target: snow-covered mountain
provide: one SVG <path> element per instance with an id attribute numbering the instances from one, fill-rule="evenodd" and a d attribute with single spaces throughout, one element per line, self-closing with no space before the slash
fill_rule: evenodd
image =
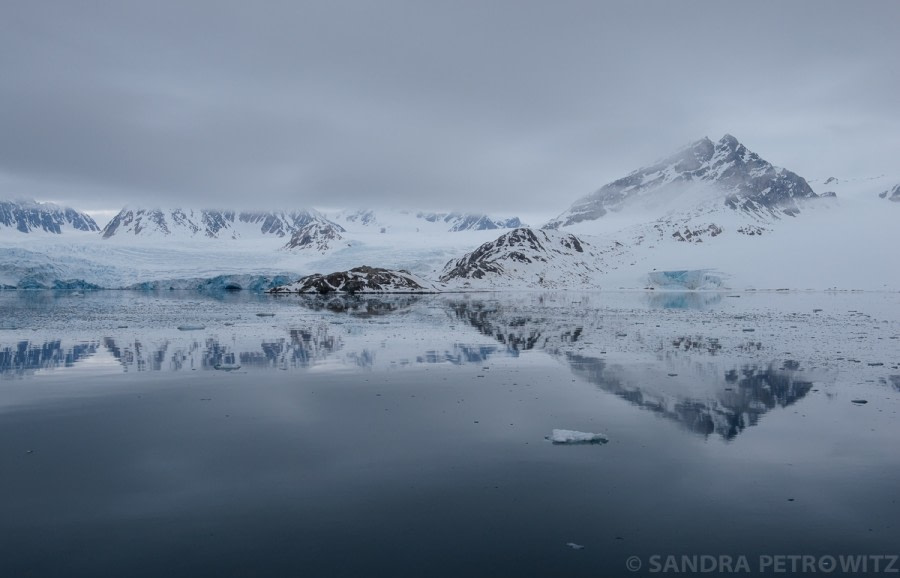
<path id="1" fill-rule="evenodd" d="M 474 283 L 489 287 L 492 282 L 498 281 L 503 285 L 517 284 L 521 286 L 558 287 L 582 286 L 590 283 L 599 271 L 597 255 L 593 247 L 574 235 L 551 230 L 538 230 L 527 228 L 518 228 L 504 234 L 495 240 L 483 244 L 475 250 L 458 259 L 452 260 L 444 267 L 440 280 L 453 286 L 470 287 Z"/>
<path id="2" fill-rule="evenodd" d="M 886 198 L 892 201 L 896 202 L 900 202 L 900 184 L 896 184 L 892 189 L 886 190 L 879 194 L 879 198 Z"/>
<path id="3" fill-rule="evenodd" d="M 475 212 L 442 212 L 381 209 L 377 211 L 369 209 L 361 210 L 346 210 L 326 214 L 330 220 L 343 226 L 349 230 L 375 230 L 386 233 L 404 230 L 420 232 L 453 232 L 510 229 L 524 226 L 518 217 L 494 217 Z"/>
<path id="4" fill-rule="evenodd" d="M 662 207 L 685 207 L 692 204 L 709 203 L 723 205 L 731 209 L 771 218 L 783 215 L 796 215 L 800 210 L 797 200 L 818 197 L 803 178 L 788 170 L 776 167 L 749 150 L 734 137 L 727 134 L 715 143 L 705 137 L 669 157 L 643 168 L 604 186 L 595 192 L 575 202 L 568 210 L 546 224 L 544 228 L 557 228 L 602 218 L 611 212 L 644 212 Z"/>
<path id="5" fill-rule="evenodd" d="M 287 250 L 315 250 L 323 253 L 327 251 L 338 241 L 342 239 L 341 233 L 346 232 L 343 227 L 324 218 L 315 218 L 295 230 L 283 248 Z"/>
<path id="6" fill-rule="evenodd" d="M 172 209 L 154 209 L 125 207 L 103 228 L 102 235 L 105 239 L 124 236 L 139 237 L 163 237 L 225 239 L 236 239 L 248 237 L 280 237 L 291 236 L 303 227 L 312 223 L 330 223 L 327 219 L 317 212 L 308 210 L 290 211 L 257 211 L 201 210 L 176 208 Z"/>
<path id="7" fill-rule="evenodd" d="M 449 213 L 419 212 L 415 215 L 419 218 L 432 223 L 442 222 L 449 225 L 448 231 L 453 232 L 468 230 L 481 230 L 504 229 L 521 227 L 522 223 L 518 217 L 506 218 L 491 218 L 484 214 L 451 212 Z"/>
<path id="8" fill-rule="evenodd" d="M 67 208 L 51 213 L 47 205 L 28 203 L 1 204 L 0 234 L 0 287 L 41 288 L 78 286 L 80 282 L 106 287 L 197 286 L 198 280 L 243 275 L 262 279 L 286 273 L 294 279 L 317 272 L 353 269 L 362 266 L 408 271 L 427 279 L 439 279 L 451 289 L 619 288 L 696 289 L 720 288 L 900 289 L 900 270 L 890 266 L 880 249 L 900 244 L 900 201 L 897 175 L 859 178 L 833 177 L 807 181 L 788 170 L 776 168 L 727 134 L 716 143 L 705 138 L 666 158 L 607 185 L 579 201 L 540 230 L 521 226 L 518 217 L 498 219 L 475 212 L 441 213 L 407 210 L 210 210 L 125 208 L 99 233 L 91 218 Z M 83 231 L 74 242 L 64 234 L 22 235 L 18 231 Z"/>
<path id="9" fill-rule="evenodd" d="M 24 200 L 6 201 L 0 200 L 0 230 L 8 230 L 23 233 L 43 232 L 54 234 L 60 234 L 67 230 L 73 230 L 91 232 L 100 230 L 98 226 L 90 216 L 72 208 L 59 206 L 52 203 L 44 203 L 31 200 Z"/>
<path id="10" fill-rule="evenodd" d="M 855 288 L 888 289 L 900 287 L 900 274 L 886 268 L 872 247 L 895 246 L 900 240 L 896 212 L 880 208 L 875 190 L 882 191 L 890 180 L 885 178 L 847 179 L 829 178 L 817 183 L 818 191 L 797 174 L 773 166 L 727 135 L 716 144 L 704 138 L 672 156 L 601 188 L 549 223 L 542 232 L 564 231 L 575 235 L 586 251 L 543 251 L 542 259 L 534 258 L 531 238 L 542 238 L 539 233 L 505 235 L 446 265 L 441 279 L 473 289 L 537 288 L 551 286 L 606 288 L 706 289 L 721 288 Z M 886 198 L 893 194 L 890 189 L 880 196 Z"/>

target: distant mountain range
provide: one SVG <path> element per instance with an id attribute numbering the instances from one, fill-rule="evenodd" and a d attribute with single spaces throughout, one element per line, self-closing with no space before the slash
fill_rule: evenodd
<path id="1" fill-rule="evenodd" d="M 483 214 L 451 212 L 452 213 L 425 213 L 419 212 L 415 216 L 429 222 L 443 222 L 450 225 L 448 231 L 453 232 L 468 230 L 481 230 L 504 229 L 516 228 L 522 226 L 520 219 L 516 217 L 505 219 L 493 219 Z"/>
<path id="2" fill-rule="evenodd" d="M 247 236 L 265 236 L 282 237 L 289 236 L 304 226 L 316 221 L 327 221 L 319 213 L 312 211 L 237 211 L 174 209 L 146 209 L 124 208 L 103 229 L 102 236 L 107 239 L 118 235 L 154 237 L 174 235 L 179 236 L 194 237 L 238 239 Z"/>
<path id="3" fill-rule="evenodd" d="M 46 232 L 44 233 L 60 234 L 68 230 L 88 231 L 88 232 L 101 230 L 94 220 L 86 214 L 71 208 L 63 207 L 50 203 L 41 203 L 30 200 L 6 201 L 0 200 L 0 229 L 7 228 L 23 233 Z"/>
<path id="4" fill-rule="evenodd" d="M 697 289 L 727 287 L 738 278 L 743 286 L 770 285 L 791 277 L 806 287 L 834 287 L 844 282 L 891 289 L 895 281 L 870 250 L 872 246 L 895 246 L 900 240 L 895 215 L 877 197 L 900 203 L 900 185 L 881 176 L 862 179 L 833 178 L 809 182 L 792 171 L 774 166 L 728 134 L 715 142 L 705 137 L 666 157 L 607 184 L 579 200 L 539 229 L 525 226 L 518 217 L 496 217 L 477 212 L 435 212 L 408 210 L 361 209 L 321 212 L 314 210 L 231 210 L 125 207 L 101 230 L 88 215 L 71 208 L 30 201 L 0 201 L 0 239 L 14 240 L 41 233 L 41 243 L 0 245 L 0 286 L 33 288 L 63 286 L 149 286 L 162 279 L 175 288 L 181 279 L 249 274 L 267 278 L 294 270 L 305 275 L 361 267 L 406 270 L 450 289 L 553 288 L 597 288 L 603 286 Z M 72 231 L 96 234 L 79 236 L 92 247 L 46 241 Z M 865 198 L 862 204 L 844 201 Z"/>

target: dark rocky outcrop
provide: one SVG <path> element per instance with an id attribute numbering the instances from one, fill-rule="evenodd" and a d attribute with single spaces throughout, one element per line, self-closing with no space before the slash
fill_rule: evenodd
<path id="1" fill-rule="evenodd" d="M 481 279 L 489 275 L 502 276 L 516 265 L 547 264 L 553 266 L 557 261 L 562 268 L 570 264 L 566 261 L 585 252 L 584 242 L 574 235 L 523 228 L 519 228 L 502 235 L 495 240 L 483 244 L 473 251 L 456 260 L 450 261 L 445 267 L 439 281 L 446 282 L 456 279 Z M 541 275 L 539 271 L 535 270 L 535 275 Z"/>
<path id="2" fill-rule="evenodd" d="M 426 281 L 404 270 L 392 270 L 381 268 L 362 266 L 345 271 L 326 274 L 315 274 L 304 277 L 293 283 L 275 288 L 267 292 L 275 294 L 298 293 L 316 293 L 320 294 L 341 293 L 353 294 L 362 293 L 428 293 L 437 292 L 436 288 Z"/>

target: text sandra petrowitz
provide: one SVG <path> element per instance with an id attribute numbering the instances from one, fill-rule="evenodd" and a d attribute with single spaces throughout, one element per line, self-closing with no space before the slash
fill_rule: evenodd
<path id="1" fill-rule="evenodd" d="M 655 554 L 646 557 L 632 556 L 625 561 L 626 568 L 633 572 L 643 571 L 649 573 L 740 573 L 839 574 L 856 574 L 877 573 L 900 574 L 900 555 L 892 554 L 849 554 L 827 555 L 791 554 L 764 554 L 756 557 L 743 555 L 681 554 Z"/>

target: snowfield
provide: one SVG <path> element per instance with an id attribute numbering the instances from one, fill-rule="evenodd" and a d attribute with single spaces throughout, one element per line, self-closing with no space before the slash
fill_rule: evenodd
<path id="1" fill-rule="evenodd" d="M 765 220 L 712 204 L 687 210 L 673 210 L 649 221 L 627 214 L 581 223 L 555 231 L 540 232 L 541 236 L 575 235 L 585 250 L 581 252 L 554 245 L 548 254 L 530 247 L 506 247 L 507 256 L 498 255 L 496 246 L 489 248 L 497 273 L 476 278 L 460 275 L 446 280 L 452 290 L 488 290 L 541 288 L 608 289 L 674 288 L 864 290 L 900 290 L 900 268 L 892 266 L 891 251 L 900 245 L 900 204 L 877 196 L 890 182 L 889 178 L 839 190 L 836 198 L 803 200 L 801 214 Z M 54 282 L 78 280 L 105 288 L 194 288 L 217 276 L 243 276 L 294 281 L 306 275 L 349 269 L 362 265 L 407 270 L 434 283 L 486 244 L 495 244 L 502 236 L 495 230 L 450 232 L 432 230 L 416 232 L 414 224 L 381 234 L 380 227 L 348 229 L 339 243 L 324 251 L 284 251 L 284 238 L 218 239 L 104 239 L 96 233 L 73 231 L 60 235 L 0 230 L 0 286 L 27 288 L 53 287 Z M 660 271 L 714 271 L 722 283 L 680 287 L 659 281 Z M 509 257 L 517 251 L 530 261 Z"/>
<path id="2" fill-rule="evenodd" d="M 851 179 L 832 176 L 807 182 L 799 175 L 772 165 L 728 135 L 716 143 L 705 138 L 646 168 L 639 169 L 581 199 L 542 228 L 527 227 L 516 217 L 490 217 L 477 213 L 370 210 L 224 211 L 179 209 L 124 209 L 101 231 L 74 209 L 31 203 L 4 203 L 0 232 L 0 288 L 84 290 L 98 288 L 267 290 L 312 275 L 369 267 L 408 272 L 429 290 L 470 291 L 549 289 L 598 289 L 841 290 L 900 291 L 900 267 L 896 267 L 890 252 L 900 245 L 900 178 L 883 176 Z M 80 223 L 86 230 L 57 223 Z"/>

